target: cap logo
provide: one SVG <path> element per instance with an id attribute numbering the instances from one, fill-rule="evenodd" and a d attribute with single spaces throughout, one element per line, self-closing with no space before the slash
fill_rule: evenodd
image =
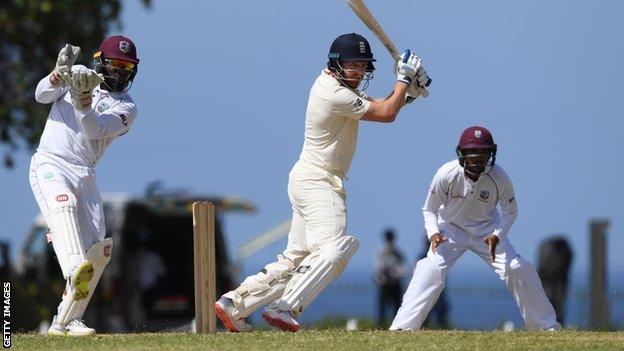
<path id="1" fill-rule="evenodd" d="M 482 136 L 482 132 L 479 130 L 475 130 L 474 135 L 477 138 L 481 138 Z"/>
<path id="2" fill-rule="evenodd" d="M 130 44 L 126 41 L 123 41 L 123 40 L 119 42 L 119 50 L 124 53 L 126 54 L 130 52 L 131 48 Z"/>
<path id="3" fill-rule="evenodd" d="M 366 47 L 364 42 L 363 41 L 359 41 L 359 45 L 360 53 L 365 54 L 366 52 Z"/>

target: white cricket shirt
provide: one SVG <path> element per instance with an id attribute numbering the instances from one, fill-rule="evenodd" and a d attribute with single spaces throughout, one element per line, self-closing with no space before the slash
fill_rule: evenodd
<path id="1" fill-rule="evenodd" d="M 56 156 L 61 158 L 71 163 L 93 168 L 102 156 L 107 148 L 115 138 L 128 132 L 137 115 L 137 108 L 128 93 L 111 93 L 98 87 L 93 90 L 92 108 L 84 112 L 74 109 L 69 92 L 69 88 L 51 84 L 49 75 L 38 83 L 35 95 L 37 101 L 46 104 L 52 104 L 37 151 L 39 153 Z"/>
<path id="2" fill-rule="evenodd" d="M 359 120 L 369 108 L 371 103 L 366 99 L 366 95 L 357 89 L 352 89 L 343 85 L 325 69 L 313 84 L 309 97 L 306 115 L 305 132 L 305 139 L 300 159 L 339 176 L 344 179 L 349 169 L 356 147 Z"/>
<path id="3" fill-rule="evenodd" d="M 429 238 L 434 234 L 439 232 L 439 225 L 443 223 L 449 223 L 460 229 L 469 235 L 477 237 L 494 234 L 500 237 L 506 236 L 517 216 L 517 206 L 512 184 L 510 179 L 501 167 L 496 165 L 488 172 L 482 175 L 475 183 L 466 176 L 457 159 L 443 165 L 437 172 L 432 181 L 423 210 L 426 231 Z M 500 205 L 500 213 L 496 208 Z"/>

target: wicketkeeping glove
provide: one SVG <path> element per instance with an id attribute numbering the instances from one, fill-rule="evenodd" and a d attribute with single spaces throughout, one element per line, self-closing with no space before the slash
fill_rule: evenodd
<path id="1" fill-rule="evenodd" d="M 70 87 L 71 100 L 75 108 L 80 109 L 88 109 L 91 107 L 92 97 L 92 90 L 102 82 L 103 82 L 103 77 L 93 70 L 81 65 L 72 66 L 71 72 Z"/>
<path id="2" fill-rule="evenodd" d="M 70 84 L 71 76 L 71 70 L 81 51 L 81 47 L 70 45 L 72 44 L 66 44 L 59 52 L 54 70 L 53 71 L 53 75 L 51 79 L 53 84 L 61 83 L 64 87 Z"/>

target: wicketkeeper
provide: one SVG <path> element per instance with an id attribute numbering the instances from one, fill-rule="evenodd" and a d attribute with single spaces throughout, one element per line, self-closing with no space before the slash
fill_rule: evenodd
<path id="1" fill-rule="evenodd" d="M 276 261 L 265 266 L 258 274 L 247 277 L 239 287 L 223 295 L 216 303 L 216 313 L 230 332 L 250 331 L 252 327 L 245 322 L 245 318 L 260 307 L 269 304 L 262 313 L 267 323 L 283 330 L 296 331 L 301 327 L 296 319 L 322 290 L 342 272 L 349 260 L 358 249 L 358 240 L 346 232 L 347 218 L 344 183 L 355 151 L 359 121 L 393 122 L 409 96 L 416 99 L 430 82 L 419 58 L 406 51 L 397 65 L 397 80 L 389 97 L 376 99 L 368 97 L 363 91 L 372 75 L 374 59 L 368 41 L 360 35 L 353 33 L 339 36 L 332 43 L 328 57 L 328 67 L 321 72 L 310 92 L 305 122 L 305 138 L 302 153 L 289 174 L 288 192 L 293 212 L 287 247 Z"/>
<path id="2" fill-rule="evenodd" d="M 95 330 L 87 326 L 81 319 L 100 277 L 111 256 L 113 243 L 111 238 L 105 238 L 106 233 L 101 196 L 96 184 L 95 166 L 113 140 L 128 132 L 137 115 L 137 108 L 127 92 L 136 74 L 139 61 L 134 43 L 124 36 L 112 36 L 103 41 L 99 50 L 94 55 L 94 69 L 74 64 L 80 53 L 80 47 L 67 44 L 60 50 L 54 70 L 37 84 L 35 96 L 37 103 L 52 104 L 38 148 L 31 160 L 29 176 L 33 193 L 50 230 L 48 237 L 51 241 L 64 277 L 67 281 L 61 303 L 48 331 L 49 335 L 71 335 L 75 336 L 95 334 Z"/>

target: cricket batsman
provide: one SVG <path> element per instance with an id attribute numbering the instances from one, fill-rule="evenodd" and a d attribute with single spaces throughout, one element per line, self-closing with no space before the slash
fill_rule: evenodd
<path id="1" fill-rule="evenodd" d="M 386 98 L 372 98 L 363 93 L 375 68 L 373 64 L 374 58 L 368 41 L 360 35 L 353 33 L 339 36 L 333 42 L 329 51 L 327 68 L 321 71 L 310 91 L 305 121 L 305 138 L 300 156 L 289 174 L 288 193 L 292 208 L 292 220 L 286 248 L 276 261 L 267 265 L 257 274 L 247 277 L 238 288 L 223 295 L 216 303 L 216 314 L 230 332 L 250 331 L 251 327 L 244 319 L 260 307 L 269 304 L 264 310 L 263 317 L 267 323 L 282 330 L 296 332 L 300 327 L 297 318 L 323 289 L 341 273 L 359 246 L 357 239 L 346 232 L 347 216 L 345 204 L 346 196 L 344 183 L 355 151 L 359 121 L 393 122 L 401 109 L 406 103 L 421 95 L 430 80 L 419 58 L 407 50 L 397 64 L 397 78 L 392 93 Z"/>
<path id="2" fill-rule="evenodd" d="M 127 92 L 136 76 L 139 61 L 135 45 L 129 38 L 122 36 L 111 36 L 102 42 L 99 50 L 94 55 L 94 69 L 74 64 L 81 51 L 79 47 L 66 44 L 60 51 L 53 71 L 38 83 L 35 95 L 36 101 L 43 104 L 52 104 L 38 147 L 31 160 L 29 179 L 34 196 L 50 230 L 48 237 L 51 241 L 66 282 L 66 289 L 48 331 L 48 335 L 69 335 L 74 336 L 93 335 L 96 331 L 85 324 L 82 317 L 104 269 L 110 259 L 113 243 L 111 238 L 105 238 L 106 233 L 102 200 L 96 182 L 95 166 L 114 139 L 128 132 L 137 115 L 137 108 Z"/>
<path id="3" fill-rule="evenodd" d="M 536 330 L 559 330 L 560 326 L 555 317 L 555 311 L 546 296 L 536 271 L 533 266 L 515 251 L 508 237 L 508 233 L 517 216 L 517 204 L 511 180 L 499 165 L 495 164 L 497 147 L 490 132 L 485 127 L 473 126 L 463 131 L 456 149 L 457 159 L 444 164 L 435 174 L 428 193 L 423 210 L 425 226 L 431 245 L 426 257 L 417 262 L 411 281 L 403 297 L 402 304 L 389 330 L 419 330 L 443 289 L 446 276 L 451 268 L 466 250 L 470 250 L 479 255 L 506 284 L 519 308 L 527 329 Z"/>

